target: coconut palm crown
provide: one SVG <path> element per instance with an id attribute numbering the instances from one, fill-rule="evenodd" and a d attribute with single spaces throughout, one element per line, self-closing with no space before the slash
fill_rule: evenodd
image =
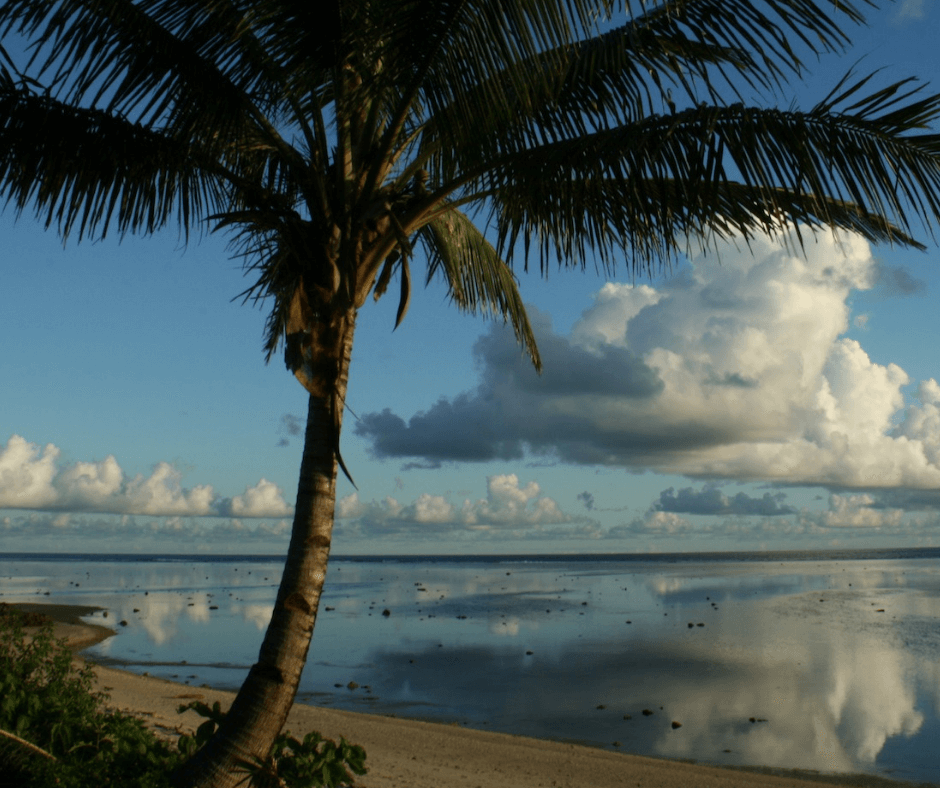
<path id="1" fill-rule="evenodd" d="M 256 662 L 219 734 L 178 776 L 180 784 L 227 785 L 238 779 L 237 763 L 266 754 L 292 703 L 313 631 L 331 543 L 340 432 L 356 314 L 369 298 L 396 291 L 398 323 L 405 317 L 420 260 L 420 279 L 443 278 L 457 307 L 507 320 L 537 368 L 541 362 L 510 263 L 594 267 L 609 275 L 619 264 L 635 275 L 656 271 L 679 256 L 687 240 L 778 233 L 785 227 L 842 228 L 870 239 L 909 245 L 940 216 L 940 137 L 930 129 L 940 113 L 940 96 L 925 93 L 908 79 L 886 86 L 869 76 L 843 78 L 826 98 L 804 110 L 775 108 L 773 101 L 804 73 L 803 60 L 847 47 L 846 27 L 863 22 L 861 0 L 246 0 L 3 0 L 0 13 L 0 196 L 14 211 L 34 213 L 62 236 L 95 239 L 110 233 L 150 233 L 174 224 L 186 235 L 209 228 L 227 232 L 251 279 L 242 297 L 270 308 L 263 348 L 268 360 L 278 351 L 309 394 L 308 420 L 291 543 L 273 617 Z"/>

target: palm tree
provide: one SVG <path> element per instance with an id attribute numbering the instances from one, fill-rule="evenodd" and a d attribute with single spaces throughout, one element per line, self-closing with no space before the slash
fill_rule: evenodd
<path id="1" fill-rule="evenodd" d="M 426 280 L 442 276 L 457 307 L 507 320 L 537 368 L 539 357 L 510 263 L 597 267 L 610 274 L 620 259 L 632 273 L 648 273 L 676 259 L 687 239 L 778 234 L 786 227 L 843 228 L 872 240 L 914 245 L 912 221 L 927 229 L 940 212 L 940 139 L 928 128 L 940 112 L 940 96 L 925 95 L 907 80 L 878 89 L 870 77 L 843 79 L 828 97 L 806 111 L 764 105 L 804 71 L 800 56 L 842 50 L 850 42 L 843 28 L 863 21 L 858 0 L 331 0 L 3 0 L 0 20 L 0 194 L 19 211 L 32 211 L 63 236 L 98 238 L 110 233 L 150 233 L 174 223 L 186 233 L 208 227 L 227 231 L 252 280 L 242 297 L 270 305 L 264 347 L 268 360 L 283 346 L 285 364 L 309 393 L 309 410 L 291 542 L 273 616 L 258 657 L 218 735 L 177 777 L 183 785 L 231 785 L 238 762 L 266 754 L 293 701 L 315 624 L 331 542 L 341 425 L 357 311 L 398 281 L 397 325 L 405 316 L 413 285 L 412 262 L 421 255 Z M 34 46 L 21 58 L 11 54 L 24 40 Z"/>

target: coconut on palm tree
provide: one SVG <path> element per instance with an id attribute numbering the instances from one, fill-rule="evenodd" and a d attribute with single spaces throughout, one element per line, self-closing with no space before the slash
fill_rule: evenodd
<path id="1" fill-rule="evenodd" d="M 33 212 L 63 236 L 95 239 L 110 233 L 152 233 L 167 225 L 226 230 L 252 279 L 243 296 L 270 306 L 264 346 L 268 360 L 282 347 L 286 365 L 309 393 L 309 408 L 292 535 L 275 609 L 258 657 L 218 735 L 178 776 L 181 785 L 231 785 L 238 762 L 265 755 L 292 705 L 313 632 L 330 549 L 342 420 L 357 311 L 393 287 L 402 321 L 416 280 L 443 277 L 457 307 L 507 320 L 537 368 L 540 359 L 510 262 L 573 266 L 650 273 L 680 254 L 687 240 L 781 232 L 786 227 L 845 229 L 872 240 L 914 245 L 915 222 L 927 229 L 940 213 L 940 138 L 929 128 L 940 112 L 940 100 L 905 81 L 879 88 L 868 78 L 841 80 L 827 98 L 804 110 L 775 108 L 773 98 L 804 72 L 801 58 L 847 47 L 846 27 L 864 21 L 856 0 L 323 0 L 3 0 L 0 11 L 0 196 L 16 210 Z"/>

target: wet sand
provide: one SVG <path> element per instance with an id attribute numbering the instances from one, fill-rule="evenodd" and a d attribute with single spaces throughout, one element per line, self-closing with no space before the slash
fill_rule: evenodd
<path id="1" fill-rule="evenodd" d="M 619 788 L 638 786 L 642 788 L 808 788 L 825 785 L 857 786 L 861 788 L 878 788 L 905 785 L 870 775 L 825 775 L 797 771 L 724 768 L 624 754 L 577 745 L 392 717 L 363 714 L 296 704 L 292 710 L 287 727 L 298 736 L 314 729 L 337 741 L 341 736 L 366 748 L 368 772 L 358 783 L 367 788 Z M 164 736 L 190 731 L 202 721 L 193 711 L 178 715 L 177 706 L 198 699 L 211 704 L 218 700 L 225 709 L 235 695 L 229 692 L 185 685 L 97 665 L 98 685 L 108 693 L 113 707 L 140 717 Z M 47 604 L 14 606 L 46 614 L 55 621 L 56 634 L 67 638 L 71 647 L 77 651 L 114 633 L 105 627 L 82 623 L 81 618 L 97 609 Z"/>

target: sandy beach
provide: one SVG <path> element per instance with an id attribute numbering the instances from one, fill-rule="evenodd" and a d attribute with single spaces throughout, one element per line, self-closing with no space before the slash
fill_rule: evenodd
<path id="1" fill-rule="evenodd" d="M 366 747 L 368 772 L 358 783 L 366 788 L 610 788 L 747 788 L 795 786 L 801 788 L 833 784 L 871 788 L 904 785 L 869 775 L 826 775 L 808 772 L 725 768 L 618 753 L 577 745 L 386 716 L 364 714 L 297 704 L 292 710 L 287 727 L 297 735 L 314 729 L 333 739 L 343 738 Z M 109 694 L 112 707 L 139 716 L 157 731 L 169 735 L 193 729 L 201 720 L 194 712 L 179 715 L 177 707 L 196 699 L 227 706 L 234 695 L 230 692 L 190 686 L 97 665 L 98 685 Z M 95 610 L 54 604 L 16 606 L 47 614 L 56 621 L 56 635 L 65 638 L 76 651 L 113 634 L 108 628 L 84 623 L 80 617 Z"/>

